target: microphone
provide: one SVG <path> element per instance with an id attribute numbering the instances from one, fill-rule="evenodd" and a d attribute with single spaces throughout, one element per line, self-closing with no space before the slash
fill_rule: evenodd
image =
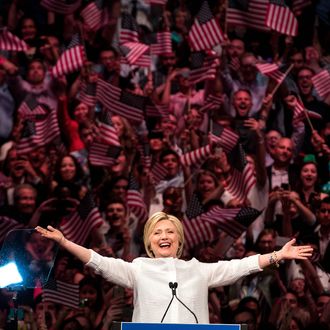
<path id="1" fill-rule="evenodd" d="M 161 321 L 161 323 L 162 323 L 174 298 L 174 297 L 190 312 L 194 317 L 197 324 L 199 323 L 197 318 L 194 312 L 185 304 L 178 298 L 176 294 L 176 290 L 178 286 L 178 283 L 176 282 L 169 282 L 169 286 L 172 292 L 172 297 L 168 306 Z"/>
<path id="2" fill-rule="evenodd" d="M 173 301 L 174 297 L 175 295 L 176 297 L 176 290 L 177 284 L 175 288 L 172 287 L 174 286 L 172 282 L 170 282 L 169 285 L 172 291 L 172 295 L 171 299 L 169 303 L 161 320 L 161 323 L 163 323 L 163 321 Z"/>

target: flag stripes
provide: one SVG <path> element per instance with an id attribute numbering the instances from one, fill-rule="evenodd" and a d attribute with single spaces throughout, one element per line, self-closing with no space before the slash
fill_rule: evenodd
<path id="1" fill-rule="evenodd" d="M 257 63 L 256 66 L 257 69 L 263 74 L 273 79 L 279 83 L 281 83 L 285 78 L 286 77 L 285 73 L 281 72 L 279 69 L 278 65 L 277 65 L 273 63 Z"/>
<path id="2" fill-rule="evenodd" d="M 42 292 L 42 298 L 43 302 L 51 302 L 57 304 L 61 304 L 68 307 L 75 309 L 79 307 L 79 284 L 67 283 L 63 281 L 51 279 L 44 286 Z"/>
<path id="3" fill-rule="evenodd" d="M 12 230 L 19 229 L 23 229 L 24 227 L 24 225 L 16 221 L 16 220 L 6 216 L 0 216 L 0 243 L 3 243 L 8 233 Z"/>
<path id="4" fill-rule="evenodd" d="M 25 51 L 28 49 L 28 45 L 24 41 L 20 39 L 5 28 L 1 28 L 3 29 L 0 29 L 0 50 L 15 51 Z"/>
<path id="5" fill-rule="evenodd" d="M 60 229 L 65 237 L 70 240 L 80 245 L 84 245 L 86 241 L 89 237 L 91 232 L 96 228 L 102 225 L 103 221 L 100 213 L 93 200 L 90 192 L 87 192 L 83 199 L 80 202 L 76 210 L 69 215 L 62 218 L 60 225 Z"/>
<path id="6" fill-rule="evenodd" d="M 296 18 L 292 12 L 291 12 L 290 8 L 285 5 L 283 1 L 279 0 L 270 0 L 267 12 L 266 21 L 266 26 L 280 33 L 291 36 L 296 36 L 298 32 L 298 22 Z"/>
<path id="7" fill-rule="evenodd" d="M 189 32 L 189 38 L 191 49 L 195 51 L 208 50 L 212 49 L 216 45 L 223 43 L 224 39 L 224 35 L 220 27 L 214 18 L 208 5 L 207 1 L 204 1 L 199 11 Z"/>
<path id="8" fill-rule="evenodd" d="M 90 164 L 94 166 L 101 166 L 108 167 L 113 165 L 116 161 L 122 150 L 122 147 L 113 145 L 109 145 L 104 142 L 104 140 L 97 140 L 92 143 L 92 144 L 89 149 L 89 156 L 88 156 Z"/>
<path id="9" fill-rule="evenodd" d="M 139 189 L 140 189 L 138 183 L 133 175 L 131 174 L 129 178 L 129 183 L 126 198 L 126 200 L 129 210 L 132 211 L 139 220 L 142 224 L 145 220 L 146 221 L 148 215 L 147 208 L 144 202 L 143 197 Z"/>
<path id="10" fill-rule="evenodd" d="M 115 86 L 108 83 L 101 79 L 99 79 L 97 85 L 97 94 L 96 92 L 97 100 L 101 103 L 108 109 L 113 112 L 122 116 L 129 120 L 134 121 L 142 121 L 144 118 L 144 113 L 146 98 L 142 96 L 138 95 L 125 91 L 123 91 L 119 88 Z"/>
<path id="11" fill-rule="evenodd" d="M 139 63 L 141 64 L 141 61 L 139 62 L 138 61 L 142 56 L 144 54 L 149 50 L 149 46 L 146 45 L 139 42 L 129 42 L 120 46 L 120 50 L 128 64 L 133 65 Z M 150 65 L 150 61 L 149 60 L 148 65 Z"/>
<path id="12" fill-rule="evenodd" d="M 85 57 L 84 50 L 83 46 L 79 45 L 70 48 L 64 51 L 60 56 L 54 67 L 52 69 L 52 73 L 54 77 L 56 77 L 70 73 L 71 73 L 78 70 L 83 67 Z"/>
<path id="13" fill-rule="evenodd" d="M 200 108 L 200 112 L 205 113 L 206 111 L 219 109 L 223 103 L 222 97 L 217 95 L 209 94 L 206 99 L 202 107 Z"/>
<path id="14" fill-rule="evenodd" d="M 51 111 L 46 118 L 41 120 L 35 121 L 27 120 L 25 121 L 21 137 L 17 144 L 17 151 L 22 154 L 23 153 L 27 153 L 36 148 L 37 147 L 45 145 L 53 141 L 56 137 L 60 135 L 60 130 L 58 124 L 56 111 Z"/>
<path id="15" fill-rule="evenodd" d="M 160 55 L 170 53 L 172 52 L 172 48 L 171 33 L 166 31 L 162 32 L 160 32 L 156 33 L 156 43 L 151 43 L 150 48 L 150 53 L 156 55 Z"/>
<path id="16" fill-rule="evenodd" d="M 193 150 L 180 156 L 180 160 L 182 165 L 187 166 L 195 165 L 203 161 L 210 156 L 211 152 L 211 148 L 210 145 L 206 145 L 206 146 Z"/>
<path id="17" fill-rule="evenodd" d="M 312 81 L 317 92 L 319 96 L 323 99 L 330 93 L 330 75 L 328 71 L 326 70 L 322 70 L 317 74 L 312 77 Z"/>
<path id="18" fill-rule="evenodd" d="M 81 4 L 81 0 L 74 0 L 76 1 L 68 0 L 41 0 L 40 4 L 46 9 L 50 11 L 58 14 L 67 15 L 73 14 L 80 6 Z"/>
<path id="19" fill-rule="evenodd" d="M 229 6 L 227 10 L 227 21 L 229 25 L 236 26 L 241 26 L 266 32 L 270 30 L 265 24 L 268 6 L 268 0 L 249 0 L 247 10 L 243 10 L 237 7 Z"/>
<path id="20" fill-rule="evenodd" d="M 215 206 L 209 211 L 200 215 L 195 218 L 190 220 L 186 219 L 183 222 L 185 237 L 185 243 L 189 249 L 204 243 L 209 243 L 216 239 L 219 230 L 222 230 L 230 236 L 236 239 L 241 236 L 244 231 L 246 231 L 250 224 L 259 216 L 261 212 L 255 209 L 249 207 L 239 208 L 222 208 L 219 206 Z"/>
<path id="21" fill-rule="evenodd" d="M 239 137 L 237 133 L 232 130 L 231 129 L 222 127 L 220 124 L 214 123 L 213 124 L 213 129 L 211 133 L 211 137 L 212 141 L 216 143 L 219 146 L 227 153 L 229 153 L 235 146 L 238 142 L 239 141 Z"/>

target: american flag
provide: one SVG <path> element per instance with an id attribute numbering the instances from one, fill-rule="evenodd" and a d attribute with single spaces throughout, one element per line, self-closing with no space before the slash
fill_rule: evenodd
<path id="1" fill-rule="evenodd" d="M 229 162 L 231 166 L 231 178 L 228 180 L 226 188 L 233 196 L 243 202 L 244 202 L 249 192 L 253 187 L 255 185 L 256 181 L 251 164 L 247 162 L 245 153 L 240 143 L 237 143 L 235 147 L 229 152 L 227 156 Z"/>
<path id="2" fill-rule="evenodd" d="M 312 77 L 312 81 L 314 85 L 314 87 L 320 97 L 323 99 L 330 93 L 330 75 L 328 71 L 326 70 L 322 70 L 317 74 Z"/>
<path id="3" fill-rule="evenodd" d="M 80 245 L 84 245 L 86 241 L 89 237 L 93 230 L 97 228 L 102 225 L 103 221 L 102 217 L 94 201 L 90 192 L 87 192 L 80 202 L 76 210 L 70 214 L 62 218 L 60 224 L 60 229 L 65 237 L 70 240 Z"/>
<path id="4" fill-rule="evenodd" d="M 124 58 L 124 59 L 123 63 L 127 62 L 129 65 L 150 66 L 150 58 L 149 56 L 145 56 L 141 59 L 142 55 L 148 55 L 146 54 L 149 50 L 149 46 L 139 42 L 129 42 L 119 46 L 120 51 Z M 145 64 L 147 65 L 142 65 Z"/>
<path id="5" fill-rule="evenodd" d="M 296 36 L 298 32 L 298 22 L 295 16 L 288 6 L 285 4 L 284 0 L 269 0 L 269 2 L 266 19 L 266 26 L 271 29 L 283 34 L 291 36 Z"/>
<path id="6" fill-rule="evenodd" d="M 6 27 L 0 29 L 0 50 L 15 51 L 25 51 L 28 49 L 28 45 L 22 40 L 8 31 Z"/>
<path id="7" fill-rule="evenodd" d="M 211 110 L 215 110 L 220 108 L 223 103 L 223 100 L 221 96 L 213 95 L 214 94 L 209 94 L 206 99 L 203 105 L 200 109 L 200 112 L 204 113 Z"/>
<path id="8" fill-rule="evenodd" d="M 167 169 L 161 164 L 161 163 L 157 162 L 152 166 L 151 171 L 151 173 L 154 186 L 155 185 L 156 185 L 161 181 L 165 179 L 168 173 Z"/>
<path id="9" fill-rule="evenodd" d="M 256 29 L 262 31 L 269 31 L 269 28 L 265 24 L 269 0 L 248 0 L 246 5 L 240 5 L 237 1 L 230 3 L 227 12 L 227 21 L 228 25 L 233 26 L 242 26 L 247 28 Z"/>
<path id="10" fill-rule="evenodd" d="M 98 126 L 100 131 L 100 135 L 103 141 L 110 145 L 119 146 L 121 145 L 119 139 L 118 134 L 115 128 L 111 119 L 111 115 L 109 111 L 103 110 L 100 117 L 99 116 Z"/>
<path id="11" fill-rule="evenodd" d="M 277 65 L 273 63 L 272 64 L 268 63 L 257 63 L 256 66 L 257 69 L 263 74 L 273 79 L 279 83 L 281 83 L 285 78 L 286 77 L 285 73 L 281 72 L 279 69 L 278 65 Z"/>
<path id="12" fill-rule="evenodd" d="M 168 119 L 170 113 L 169 110 L 169 104 L 157 104 L 152 102 L 150 98 L 147 101 L 145 112 L 145 118 L 147 122 L 148 120 L 148 118 L 157 118 Z"/>
<path id="13" fill-rule="evenodd" d="M 297 126 L 297 124 L 305 119 L 305 114 L 304 105 L 300 99 L 296 99 L 296 104 L 293 113 L 293 126 Z"/>
<path id="14" fill-rule="evenodd" d="M 213 53 L 197 52 L 191 53 L 191 63 L 189 80 L 191 84 L 194 84 L 206 80 L 211 79 L 215 79 L 218 64 L 218 60 Z"/>
<path id="15" fill-rule="evenodd" d="M 232 130 L 228 128 L 226 128 L 217 123 L 213 123 L 212 135 L 211 136 L 212 142 L 214 142 L 219 146 L 227 153 L 229 153 L 235 146 L 238 142 L 239 141 L 239 137 L 237 133 Z"/>
<path id="16" fill-rule="evenodd" d="M 39 120 L 46 117 L 48 114 L 49 110 L 41 105 L 37 100 L 34 95 L 30 94 L 28 94 L 28 95 L 23 101 L 18 109 L 18 113 L 20 117 L 20 118 L 25 119 L 35 120 Z"/>
<path id="17" fill-rule="evenodd" d="M 129 179 L 129 183 L 126 197 L 126 201 L 129 209 L 138 218 L 140 223 L 141 223 L 145 222 L 148 216 L 147 208 L 144 202 L 142 194 L 138 183 L 136 179 L 132 173 L 131 172 Z"/>
<path id="18" fill-rule="evenodd" d="M 204 1 L 198 13 L 195 18 L 194 23 L 191 28 L 189 34 L 189 39 L 191 48 L 193 51 L 210 50 L 216 45 L 223 43 L 224 39 L 224 35 L 219 25 L 214 18 L 212 14 L 209 6 L 207 1 Z"/>
<path id="19" fill-rule="evenodd" d="M 81 4 L 81 0 L 41 0 L 40 4 L 47 10 L 58 14 L 67 15 L 73 14 L 80 6 Z"/>
<path id="20" fill-rule="evenodd" d="M 97 86 L 97 94 L 96 92 L 97 99 L 101 104 L 112 112 L 122 116 L 131 121 L 140 122 L 144 119 L 144 115 L 145 105 L 147 100 L 146 97 L 131 93 L 132 92 L 125 91 L 101 79 L 99 79 Z"/>
<path id="21" fill-rule="evenodd" d="M 69 283 L 60 280 L 50 279 L 43 287 L 42 294 L 42 298 L 43 302 L 51 302 L 57 304 L 61 304 L 68 307 L 75 309 L 79 307 L 79 284 Z"/>
<path id="22" fill-rule="evenodd" d="M 108 167 L 114 165 L 116 161 L 122 150 L 122 147 L 113 145 L 110 145 L 104 142 L 104 140 L 100 139 L 96 139 L 91 145 L 89 149 L 89 161 L 91 165 L 96 166 Z"/>
<path id="23" fill-rule="evenodd" d="M 34 120 L 29 119 L 25 120 L 24 125 L 22 131 L 21 137 L 17 144 L 17 150 L 20 154 L 24 154 L 29 152 L 36 148 L 36 147 L 43 146 L 51 142 L 60 135 L 60 130 L 58 124 L 57 115 L 56 111 L 49 110 L 47 116 L 40 120 L 32 119 Z"/>
<path id="24" fill-rule="evenodd" d="M 163 118 L 168 118 L 169 114 L 169 105 L 167 104 L 157 104 L 153 103 L 149 98 L 146 105 L 146 113 L 145 111 L 146 118 L 150 117 Z"/>
<path id="25" fill-rule="evenodd" d="M 143 167 L 143 168 L 150 169 L 151 167 L 151 159 L 150 146 L 149 141 L 145 140 L 147 141 L 142 141 L 142 142 L 138 144 L 138 148 L 140 155 L 140 162 Z"/>
<path id="26" fill-rule="evenodd" d="M 189 220 L 184 220 L 183 223 L 185 234 L 185 243 L 189 249 L 204 243 L 208 243 L 214 240 L 218 237 L 219 230 L 222 230 L 232 237 L 236 239 L 245 231 L 246 231 L 250 224 L 259 216 L 261 212 L 252 208 L 230 208 L 226 209 L 219 206 L 215 206 L 209 211 L 200 215 L 193 219 Z"/>
<path id="27" fill-rule="evenodd" d="M 292 0 L 292 10 L 293 12 L 296 16 L 301 14 L 302 10 L 303 10 L 307 7 L 308 7 L 312 5 L 312 1 L 310 0 Z"/>
<path id="28" fill-rule="evenodd" d="M 119 38 L 119 42 L 120 44 L 124 44 L 128 42 L 139 42 L 138 24 L 137 23 L 133 16 L 127 13 L 122 13 L 121 18 L 121 28 Z"/>
<path id="29" fill-rule="evenodd" d="M 89 26 L 91 30 L 95 31 L 99 29 L 108 23 L 109 18 L 107 14 L 107 7 L 106 9 L 104 5 L 105 5 L 103 0 L 95 0 L 87 5 L 81 12 L 80 15 L 83 19 L 85 23 Z"/>
<path id="30" fill-rule="evenodd" d="M 210 145 L 207 145 L 200 148 L 193 150 L 182 155 L 180 157 L 181 164 L 185 166 L 190 166 L 194 164 L 195 165 L 198 163 L 200 163 L 209 157 L 211 153 L 211 149 Z"/>
<path id="31" fill-rule="evenodd" d="M 85 54 L 84 47 L 75 39 L 73 39 L 66 50 L 61 54 L 55 65 L 52 69 L 52 73 L 54 77 L 56 77 L 70 73 L 74 72 L 82 68 L 85 58 Z"/>
<path id="32" fill-rule="evenodd" d="M 0 245 L 3 243 L 7 235 L 11 230 L 22 229 L 24 228 L 24 225 L 20 223 L 14 219 L 6 216 L 0 216 Z"/>
<path id="33" fill-rule="evenodd" d="M 154 5 L 161 5 L 165 6 L 166 5 L 168 0 L 145 0 L 143 1 L 147 4 Z"/>
<path id="34" fill-rule="evenodd" d="M 162 31 L 164 32 L 157 32 L 150 36 L 150 50 L 151 54 L 156 55 L 160 55 L 167 54 L 172 52 L 172 48 L 171 33 L 167 31 Z"/>
<path id="35" fill-rule="evenodd" d="M 82 81 L 80 85 L 79 93 L 77 97 L 81 102 L 91 107 L 94 107 L 96 103 L 96 83 L 93 83 Z"/>
<path id="36" fill-rule="evenodd" d="M 191 219 L 195 218 L 203 213 L 204 213 L 204 209 L 203 205 L 197 195 L 196 192 L 193 192 L 191 196 L 190 200 L 185 213 L 188 218 Z"/>

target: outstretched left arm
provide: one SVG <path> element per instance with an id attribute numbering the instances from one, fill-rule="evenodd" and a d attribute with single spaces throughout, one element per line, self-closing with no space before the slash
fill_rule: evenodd
<path id="1" fill-rule="evenodd" d="M 299 259 L 307 259 L 312 256 L 313 249 L 310 245 L 296 246 L 294 245 L 296 241 L 295 239 L 292 239 L 283 246 L 279 251 L 275 251 L 271 253 L 267 254 L 263 254 L 259 256 L 259 265 L 262 269 L 266 267 L 271 265 L 275 265 L 279 266 L 279 262 L 282 260 Z"/>

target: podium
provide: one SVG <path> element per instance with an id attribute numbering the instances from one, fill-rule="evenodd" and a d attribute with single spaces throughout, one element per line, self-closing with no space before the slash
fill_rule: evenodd
<path id="1" fill-rule="evenodd" d="M 120 322 L 114 322 L 110 330 L 179 330 L 237 330 L 247 330 L 247 325 L 245 324 L 187 324 L 165 323 L 142 323 Z"/>

